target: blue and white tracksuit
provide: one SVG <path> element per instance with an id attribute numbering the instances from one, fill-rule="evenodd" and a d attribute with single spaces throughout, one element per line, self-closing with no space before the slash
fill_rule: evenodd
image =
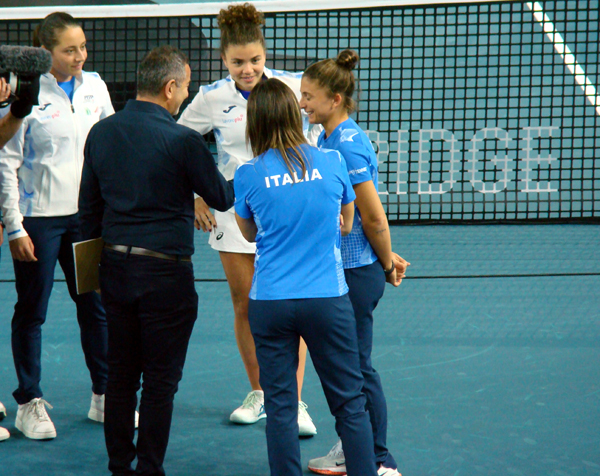
<path id="1" fill-rule="evenodd" d="M 238 168 L 235 177 L 235 211 L 242 218 L 253 219 L 257 227 L 255 269 L 249 304 L 249 319 L 260 370 L 260 382 L 265 394 L 268 453 L 272 476 L 300 476 L 302 472 L 298 439 L 297 406 L 298 397 L 296 376 L 300 336 L 304 339 L 309 349 L 346 452 L 346 468 L 349 476 L 375 476 L 376 472 L 371 431 L 360 369 L 355 324 L 345 282 L 340 247 L 341 240 L 339 220 L 341 205 L 350 203 L 355 197 L 343 159 L 337 151 L 326 151 L 305 145 L 301 147 L 310 164 L 304 177 L 300 170 L 290 174 L 278 151 L 270 150 Z"/>
<path id="2" fill-rule="evenodd" d="M 202 86 L 197 94 L 181 115 L 178 122 L 203 134 L 213 131 L 216 141 L 218 156 L 217 161 L 219 170 L 227 180 L 233 179 L 237 167 L 253 159 L 253 154 L 245 139 L 247 116 L 247 100 L 237 88 L 234 80 L 229 76 L 209 85 Z M 221 251 L 249 253 L 254 254 L 255 246 L 244 239 L 235 221 L 233 208 L 226 212 L 214 212 L 218 226 L 215 233 L 210 233 L 209 244 L 215 249 Z M 264 68 L 264 76 L 268 78 L 277 78 L 289 86 L 296 96 L 300 100 L 300 86 L 302 74 Z M 315 144 L 321 127 L 309 129 L 309 124 L 306 116 L 303 123 L 305 133 L 311 143 Z"/>
<path id="3" fill-rule="evenodd" d="M 363 391 L 367 398 L 367 406 L 370 416 L 374 439 L 376 462 L 389 468 L 397 468 L 397 464 L 387 448 L 387 404 L 379 375 L 372 365 L 371 357 L 373 341 L 373 312 L 384 292 L 385 278 L 381 265 L 362 228 L 362 221 L 359 209 L 355 206 L 355 216 L 351 233 L 342 238 L 342 255 L 344 263 L 346 281 L 349 287 L 349 296 L 354 310 L 360 355 L 361 370 L 364 378 Z M 328 138 L 323 131 L 318 141 L 319 147 L 338 150 L 345 158 L 351 183 L 355 185 L 371 180 L 378 186 L 378 175 L 377 158 L 369 138 L 353 119 L 349 118 L 337 126 Z"/>
<path id="4" fill-rule="evenodd" d="M 90 293 L 80 296 L 76 295 L 72 247 L 73 242 L 79 241 L 78 198 L 83 162 L 83 149 L 88 132 L 95 123 L 114 112 L 106 86 L 97 73 L 83 72 L 76 78 L 73 103 L 51 74 L 42 75 L 40 79 L 39 105 L 24 120 L 21 128 L 0 152 L 0 205 L 9 241 L 29 236 L 34 246 L 35 262 L 14 261 L 18 299 L 12 322 L 12 345 L 19 386 L 14 395 L 18 403 L 22 404 L 41 396 L 41 326 L 46 318 L 48 302 L 53 284 L 55 264 L 59 261 L 66 277 L 70 295 L 76 303 L 84 353 L 92 379 L 94 393 L 104 394 L 107 374 L 106 355 L 107 340 L 105 315 L 98 294 Z"/>
<path id="5" fill-rule="evenodd" d="M 23 217 L 52 217 L 76 214 L 83 159 L 83 149 L 88 132 L 95 123 L 114 112 L 106 86 L 97 73 L 83 72 L 81 77 L 76 79 L 75 91 L 72 104 L 65 92 L 59 87 L 54 76 L 48 73 L 40 77 L 39 106 L 35 106 L 31 114 L 24 119 L 22 127 L 0 152 L 0 202 L 8 239 L 12 240 L 27 235 L 21 224 Z"/>

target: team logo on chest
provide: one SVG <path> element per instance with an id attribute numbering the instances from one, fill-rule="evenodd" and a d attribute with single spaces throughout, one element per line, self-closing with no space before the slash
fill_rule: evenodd
<path id="1" fill-rule="evenodd" d="M 235 123 L 242 122 L 244 119 L 244 114 L 240 114 L 239 116 L 234 118 L 228 119 L 222 119 L 222 122 L 225 124 Z"/>
<path id="2" fill-rule="evenodd" d="M 357 135 L 358 135 L 358 131 L 357 131 L 353 129 L 341 129 L 340 136 L 340 143 L 347 142 L 354 142 L 353 138 Z"/>

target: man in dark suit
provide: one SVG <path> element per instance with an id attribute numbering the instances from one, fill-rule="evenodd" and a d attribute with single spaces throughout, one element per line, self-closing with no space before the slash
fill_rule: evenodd
<path id="1" fill-rule="evenodd" d="M 105 410 L 105 433 L 110 469 L 113 474 L 164 475 L 163 462 L 168 442 L 174 399 L 182 373 L 189 341 L 198 310 L 198 297 L 195 290 L 192 264 L 194 223 L 194 192 L 202 196 L 209 205 L 221 211 L 229 209 L 234 203 L 233 187 L 221 175 L 207 146 L 200 134 L 176 123 L 173 117 L 188 94 L 191 73 L 187 57 L 174 47 L 161 46 L 148 53 L 139 66 L 137 99 L 128 102 L 124 109 L 94 126 L 87 139 L 79 202 L 83 239 L 102 237 L 105 243 L 100 266 L 100 286 L 108 323 L 109 343 L 108 355 L 109 371 Z M 140 380 L 143 379 L 137 447 L 134 443 L 134 417 Z M 131 463 L 137 456 L 138 462 L 134 473 Z"/>

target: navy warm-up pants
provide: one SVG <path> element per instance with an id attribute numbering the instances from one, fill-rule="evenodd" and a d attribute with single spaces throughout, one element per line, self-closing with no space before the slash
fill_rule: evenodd
<path id="1" fill-rule="evenodd" d="M 77 215 L 60 217 L 24 217 L 23 225 L 34 245 L 35 262 L 26 262 L 13 260 L 16 280 L 17 301 L 12 322 L 12 333 L 11 337 L 13 356 L 19 385 L 13 394 L 19 405 L 44 395 L 40 387 L 41 373 L 41 357 L 42 335 L 41 328 L 46 319 L 48 304 L 54 281 L 55 266 L 58 261 L 65 275 L 69 293 L 76 305 L 78 322 L 80 327 L 82 348 L 92 381 L 92 392 L 101 395 L 105 393 L 107 378 L 107 331 L 105 314 L 99 295 L 93 292 L 77 296 L 72 244 L 80 240 L 79 223 Z"/>
<path id="2" fill-rule="evenodd" d="M 114 475 L 164 476 L 163 463 L 169 439 L 174 397 L 181 379 L 189 341 L 198 312 L 198 296 L 195 289 L 192 263 L 122 253 L 105 248 L 102 253 L 100 273 L 102 298 L 107 314 L 109 344 L 108 349 L 109 373 L 105 404 L 105 436 L 110 469 Z M 137 445 L 134 444 L 134 423 L 140 379 L 143 379 Z M 137 456 L 137 466 L 134 473 L 132 462 Z"/>
<path id="3" fill-rule="evenodd" d="M 330 410 L 336 421 L 336 429 L 342 440 L 346 459 L 347 475 L 352 476 L 376 476 L 376 469 L 373 450 L 373 436 L 368 414 L 365 409 L 366 399 L 362 392 L 363 378 L 360 369 L 356 331 L 356 325 L 348 295 L 342 297 L 284 300 L 249 300 L 249 319 L 260 370 L 260 383 L 265 393 L 265 408 L 267 415 L 266 433 L 271 476 L 302 476 L 297 417 L 298 407 L 297 378 L 299 338 L 303 338 L 308 346 L 314 366 L 321 381 Z"/>
<path id="4" fill-rule="evenodd" d="M 366 396 L 367 403 L 366 407 L 369 413 L 372 427 L 375 447 L 375 456 L 377 464 L 390 468 L 397 468 L 396 462 L 387 449 L 387 405 L 380 377 L 372 365 L 371 355 L 373 344 L 373 312 L 384 293 L 385 285 L 385 276 L 381 264 L 377 261 L 371 265 L 349 269 L 345 269 L 345 277 L 349 290 L 349 296 L 352 304 L 356 321 L 356 326 L 360 359 L 360 366 L 364 381 L 363 391 Z"/>

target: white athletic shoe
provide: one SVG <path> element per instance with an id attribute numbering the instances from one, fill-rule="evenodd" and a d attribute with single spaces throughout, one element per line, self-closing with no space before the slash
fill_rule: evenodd
<path id="1" fill-rule="evenodd" d="M 298 416 L 299 436 L 313 436 L 317 434 L 317 430 L 312 420 L 307 411 L 308 406 L 304 402 L 300 401 L 298 403 Z"/>
<path id="2" fill-rule="evenodd" d="M 264 394 L 262 390 L 252 390 L 244 400 L 241 406 L 236 409 L 230 416 L 230 421 L 239 424 L 253 424 L 267 416 L 264 409 Z"/>
<path id="3" fill-rule="evenodd" d="M 377 472 L 378 476 L 402 476 L 398 471 L 397 469 L 388 468 L 382 465 L 381 465 L 378 470 Z"/>
<path id="4" fill-rule="evenodd" d="M 88 414 L 88 418 L 94 421 L 102 423 L 104 422 L 104 417 L 105 395 L 98 395 L 94 393 L 92 395 L 90 408 Z"/>
<path id="5" fill-rule="evenodd" d="M 94 421 L 102 423 L 104 422 L 105 415 L 104 411 L 105 405 L 105 395 L 98 395 L 93 393 L 92 395 L 90 409 L 88 413 L 88 418 Z M 137 430 L 139 422 L 139 414 L 137 410 L 135 413 L 135 427 Z"/>
<path id="6" fill-rule="evenodd" d="M 47 413 L 46 406 L 52 409 L 52 406 L 42 398 L 34 398 L 29 402 L 19 406 L 16 417 L 15 427 L 19 430 L 27 437 L 33 439 L 48 439 L 55 438 L 57 434 L 55 427 Z"/>
<path id="7" fill-rule="evenodd" d="M 0 441 L 3 441 L 9 438 L 10 434 L 5 428 L 0 427 Z M 5 406 L 0 402 L 0 420 L 3 420 L 7 415 Z"/>
<path id="8" fill-rule="evenodd" d="M 326 456 L 309 460 L 308 469 L 318 474 L 331 475 L 346 475 L 345 458 L 341 440 L 339 440 L 329 452 Z"/>

